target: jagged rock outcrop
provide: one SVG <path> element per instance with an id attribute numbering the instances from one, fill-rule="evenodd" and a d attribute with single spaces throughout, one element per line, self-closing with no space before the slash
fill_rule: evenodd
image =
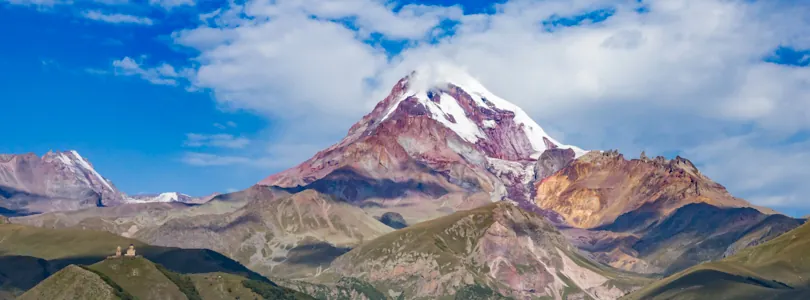
<path id="1" fill-rule="evenodd" d="M 394 229 L 399 229 L 407 227 L 408 225 L 404 218 L 400 214 L 393 212 L 387 212 L 379 217 L 380 222 Z"/>
<path id="2" fill-rule="evenodd" d="M 701 173 L 690 161 L 679 156 L 671 160 L 667 160 L 662 157 L 627 160 L 616 151 L 599 152 L 593 151 L 574 161 L 552 175 L 534 183 L 536 191 L 534 202 L 541 208 L 554 211 L 562 216 L 568 224 L 582 228 L 591 228 L 612 223 L 621 215 L 636 211 L 647 215 L 646 221 L 652 221 L 665 216 L 686 204 L 695 203 L 705 203 L 719 207 L 755 207 L 746 201 L 732 196 L 722 185 L 716 183 Z M 774 213 L 770 209 L 756 208 L 766 213 Z"/>
<path id="3" fill-rule="evenodd" d="M 562 149 L 556 148 L 545 150 L 540 156 L 535 165 L 534 180 L 541 180 L 550 176 L 569 164 L 575 159 L 575 152 L 570 149 Z"/>

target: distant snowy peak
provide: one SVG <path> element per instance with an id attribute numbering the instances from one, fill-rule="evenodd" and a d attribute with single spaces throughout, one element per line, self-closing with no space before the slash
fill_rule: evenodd
<path id="1" fill-rule="evenodd" d="M 204 203 L 212 199 L 216 195 L 218 195 L 218 193 L 203 197 L 193 197 L 182 193 L 172 192 L 165 192 L 167 193 L 153 194 L 142 194 L 129 196 L 125 199 L 127 203 L 159 203 L 178 202 L 190 204 L 199 204 Z"/>
<path id="2" fill-rule="evenodd" d="M 61 164 L 67 168 L 70 171 L 85 178 L 93 184 L 100 184 L 109 191 L 116 191 L 107 179 L 100 175 L 94 168 L 91 163 L 74 150 L 68 150 L 70 151 L 58 152 L 50 151 L 43 156 L 44 161 L 54 163 Z"/>
<path id="3" fill-rule="evenodd" d="M 427 115 L 453 131 L 464 140 L 493 151 L 494 157 L 513 160 L 522 159 L 537 159 L 542 152 L 551 148 L 570 148 L 575 152 L 576 158 L 588 152 L 575 146 L 562 144 L 549 135 L 518 106 L 492 93 L 474 78 L 462 70 L 446 65 L 425 65 L 414 71 L 408 76 L 399 81 L 392 91 L 391 95 L 382 102 L 375 111 L 382 108 L 380 115 L 375 117 L 373 123 L 379 124 L 397 115 L 399 111 L 407 110 L 408 114 Z M 516 147 L 515 153 L 504 153 L 502 147 Z"/>
<path id="4" fill-rule="evenodd" d="M 144 203 L 167 202 L 186 202 L 193 198 L 187 195 L 175 192 L 165 192 L 167 193 L 153 194 L 144 194 L 128 196 L 125 202 L 132 203 Z"/>

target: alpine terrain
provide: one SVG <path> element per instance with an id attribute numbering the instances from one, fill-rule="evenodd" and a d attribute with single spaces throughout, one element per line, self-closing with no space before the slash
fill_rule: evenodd
<path id="1" fill-rule="evenodd" d="M 468 73 L 443 65 L 423 66 L 396 82 L 387 96 L 350 128 L 345 138 L 296 166 L 269 176 L 246 190 L 197 198 L 178 193 L 129 196 L 118 191 L 76 152 L 0 156 L 0 206 L 11 227 L 42 230 L 105 231 L 158 249 L 210 249 L 258 273 L 260 282 L 242 284 L 245 275 L 217 270 L 198 275 L 166 267 L 182 275 L 154 272 L 151 262 L 166 263 L 153 255 L 125 263 L 94 260 L 75 268 L 62 264 L 52 280 L 42 281 L 41 274 L 53 274 L 52 268 L 20 279 L 13 293 L 52 295 L 53 286 L 69 286 L 79 277 L 93 283 L 83 295 L 157 297 L 121 281 L 119 270 L 134 267 L 151 272 L 148 280 L 165 283 L 168 293 L 179 299 L 197 294 L 186 288 L 191 281 L 196 293 L 231 297 L 218 286 L 248 298 L 272 291 L 261 281 L 282 291 L 297 290 L 286 296 L 331 299 L 618 299 L 663 276 L 683 274 L 706 262 L 730 259 L 779 241 L 804 222 L 734 197 L 721 184 L 714 182 L 686 158 L 640 157 L 628 159 L 617 151 L 587 151 L 552 138 L 519 107 L 492 93 Z M 18 261 L 29 264 L 54 257 L 0 251 L 0 258 L 5 255 L 31 256 Z M 637 292 L 669 296 L 660 289 Z M 800 282 L 776 279 L 793 288 Z"/>

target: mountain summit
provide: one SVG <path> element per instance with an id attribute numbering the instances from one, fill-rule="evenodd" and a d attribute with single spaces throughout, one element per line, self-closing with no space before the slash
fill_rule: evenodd
<path id="1" fill-rule="evenodd" d="M 373 124 L 380 124 L 399 111 L 416 115 L 425 114 L 450 129 L 467 142 L 477 145 L 490 157 L 509 160 L 536 159 L 545 149 L 560 148 L 569 148 L 574 150 L 577 157 L 587 152 L 575 146 L 564 145 L 551 137 L 519 107 L 493 94 L 474 78 L 462 70 L 446 65 L 427 65 L 414 71 L 408 76 L 400 80 L 393 89 L 390 96 L 378 104 L 378 108 L 382 108 L 381 114 L 376 107 L 369 121 Z"/>
<path id="2" fill-rule="evenodd" d="M 508 198 L 517 202 L 522 207 L 537 211 L 538 207 L 530 202 L 529 182 L 535 179 L 536 161 L 546 149 L 559 149 L 569 160 L 582 155 L 586 152 L 577 147 L 562 144 L 551 137 L 519 107 L 493 94 L 471 76 L 455 68 L 439 65 L 420 68 L 398 81 L 387 96 L 372 111 L 351 127 L 346 137 L 336 144 L 320 152 L 302 164 L 262 180 L 259 184 L 296 190 L 311 188 L 366 207 L 377 207 L 381 213 L 391 210 L 402 214 L 409 222 L 422 220 Z M 418 216 L 415 221 L 407 215 Z"/>
<path id="3" fill-rule="evenodd" d="M 69 151 L 50 151 L 41 157 L 31 153 L 19 155 L 0 154 L 0 199 L 5 199 L 4 207 L 8 210 L 18 210 L 22 213 L 41 212 L 78 209 L 88 207 L 113 205 L 123 203 L 123 194 L 114 187 L 110 181 L 100 175 L 88 160 L 83 157 L 76 151 Z"/>

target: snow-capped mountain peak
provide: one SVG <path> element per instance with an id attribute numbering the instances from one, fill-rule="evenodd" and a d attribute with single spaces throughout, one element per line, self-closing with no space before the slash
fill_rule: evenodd
<path id="1" fill-rule="evenodd" d="M 218 193 L 203 197 L 193 197 L 182 193 L 174 192 L 166 192 L 158 194 L 143 194 L 128 196 L 125 201 L 128 203 L 160 203 L 179 202 L 189 204 L 197 204 L 204 203 L 215 197 Z"/>
<path id="2" fill-rule="evenodd" d="M 68 167 L 73 173 L 86 175 L 88 180 L 97 181 L 101 183 L 105 187 L 111 191 L 116 191 L 110 184 L 109 181 L 98 173 L 91 164 L 76 151 L 73 150 L 62 152 L 48 152 L 43 158 L 50 161 L 57 161 Z"/>
<path id="3" fill-rule="evenodd" d="M 529 143 L 532 151 L 530 157 L 535 159 L 547 148 L 571 148 L 577 157 L 587 153 L 580 148 L 560 143 L 549 135 L 518 106 L 492 93 L 477 80 L 462 69 L 445 64 L 432 64 L 421 66 L 399 82 L 393 89 L 400 92 L 387 106 L 381 118 L 375 121 L 379 124 L 391 117 L 404 101 L 408 100 L 416 102 L 425 108 L 431 117 L 453 131 L 466 141 L 475 144 L 492 139 L 492 131 L 497 131 L 504 119 L 510 119 L 516 127 L 508 129 L 522 131 Z"/>

